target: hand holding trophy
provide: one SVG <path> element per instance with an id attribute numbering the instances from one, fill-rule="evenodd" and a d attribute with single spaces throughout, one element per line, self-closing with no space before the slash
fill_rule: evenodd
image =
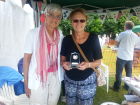
<path id="1" fill-rule="evenodd" d="M 75 52 L 73 52 L 72 54 L 71 52 L 70 61 L 71 65 L 70 65 L 72 69 L 74 68 L 78 68 L 78 66 L 80 62 L 80 57 L 79 53 Z"/>

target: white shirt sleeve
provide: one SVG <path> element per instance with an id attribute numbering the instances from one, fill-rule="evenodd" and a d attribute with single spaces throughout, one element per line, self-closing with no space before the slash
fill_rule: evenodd
<path id="1" fill-rule="evenodd" d="M 116 38 L 115 40 L 119 43 L 123 37 L 124 35 L 122 31 Z"/>
<path id="2" fill-rule="evenodd" d="M 29 31 L 26 37 L 24 47 L 24 53 L 29 53 L 30 55 L 33 51 L 33 50 L 34 37 L 35 37 L 33 30 L 32 30 L 30 31 Z"/>

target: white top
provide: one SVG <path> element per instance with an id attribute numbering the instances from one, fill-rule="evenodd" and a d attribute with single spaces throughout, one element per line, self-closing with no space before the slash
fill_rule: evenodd
<path id="1" fill-rule="evenodd" d="M 100 45 L 102 49 L 105 43 L 105 38 L 104 37 L 100 38 L 102 37 L 98 37 L 99 39 Z"/>
<path id="2" fill-rule="evenodd" d="M 28 81 L 28 87 L 31 89 L 36 89 L 38 88 L 40 84 L 40 80 L 39 79 L 37 76 L 36 71 L 37 64 L 36 59 L 36 55 L 35 51 L 36 53 L 36 48 L 37 48 L 36 46 L 39 41 L 38 42 L 39 38 L 39 31 L 40 27 L 38 28 L 32 29 L 27 35 L 25 43 L 24 53 L 32 54 L 31 61 L 29 66 Z M 63 37 L 62 33 L 59 29 L 60 37 L 60 39 L 58 47 L 59 49 L 57 50 L 59 50 L 58 54 L 59 52 L 58 56 L 59 54 L 58 59 L 58 74 L 60 82 L 62 79 L 63 81 L 63 70 L 61 66 L 60 65 L 60 53 L 61 45 Z"/>
<path id="3" fill-rule="evenodd" d="M 123 60 L 133 60 L 134 47 L 138 40 L 138 36 L 133 32 L 131 31 L 133 30 L 127 30 L 125 31 L 120 33 L 120 34 L 116 39 L 116 40 L 119 44 L 117 55 L 117 57 Z"/>

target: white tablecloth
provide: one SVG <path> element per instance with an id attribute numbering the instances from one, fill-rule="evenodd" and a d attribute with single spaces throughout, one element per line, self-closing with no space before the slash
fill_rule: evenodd
<path id="1" fill-rule="evenodd" d="M 140 96 L 140 81 L 137 81 L 135 78 L 125 77 L 121 79 L 125 82 L 123 83 L 125 83 L 130 87 L 128 88 L 136 93 L 136 95 Z"/>

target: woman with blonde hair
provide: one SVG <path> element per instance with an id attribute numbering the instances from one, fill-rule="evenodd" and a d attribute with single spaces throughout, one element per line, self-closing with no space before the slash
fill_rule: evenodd
<path id="1" fill-rule="evenodd" d="M 99 41 L 98 36 L 93 33 L 86 32 L 85 29 L 87 21 L 87 16 L 84 9 L 78 8 L 80 9 L 76 9 L 71 12 L 69 18 L 71 22 L 73 28 L 72 33 L 72 35 L 69 35 L 64 38 L 62 43 L 61 54 L 61 63 L 63 67 L 65 70 L 65 76 L 64 76 L 66 95 L 66 99 L 67 105 L 93 105 L 93 100 L 96 93 L 96 73 L 94 70 L 95 68 L 101 64 L 102 54 Z M 87 58 L 88 58 L 89 62 L 86 62 L 77 48 L 75 42 L 79 45 L 82 50 Z M 79 60 L 78 62 L 79 64 L 72 66 L 73 61 L 70 60 L 72 59 L 76 59 L 78 58 Z"/>

